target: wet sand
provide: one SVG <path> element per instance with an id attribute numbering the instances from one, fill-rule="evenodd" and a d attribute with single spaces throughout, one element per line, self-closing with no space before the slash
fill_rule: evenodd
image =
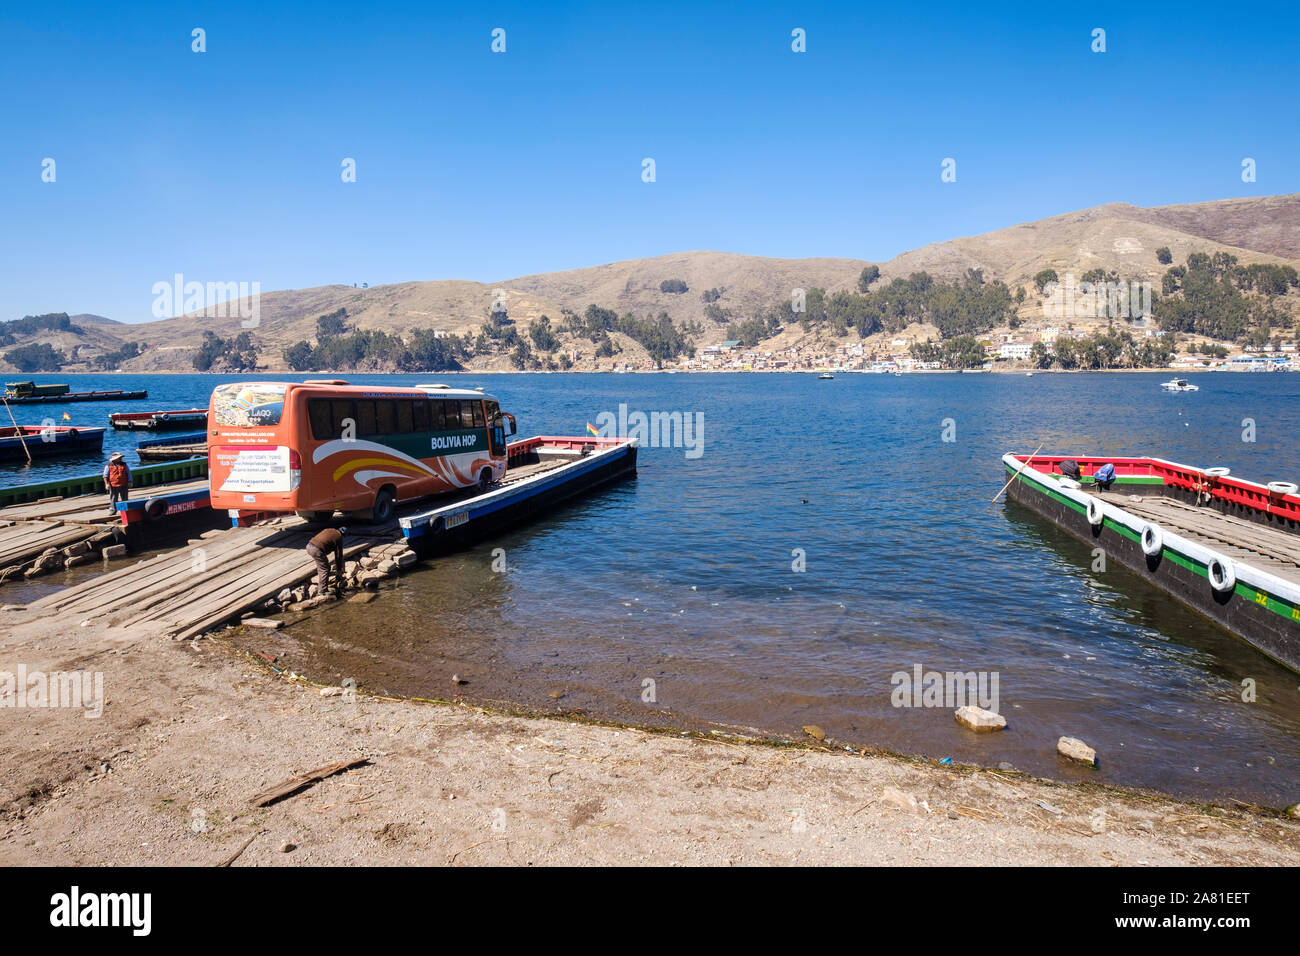
<path id="1" fill-rule="evenodd" d="M 23 624 L 0 640 L 0 668 L 102 671 L 107 705 L 96 720 L 72 709 L 0 709 L 0 863 L 7 865 L 216 865 L 242 849 L 232 865 L 389 864 L 480 865 L 619 864 L 875 864 L 1294 865 L 1300 861 L 1300 821 L 1245 807 L 1210 807 L 1096 785 L 1051 783 L 1015 773 L 938 766 L 880 753 L 851 753 L 814 740 L 783 746 L 500 713 L 473 705 L 327 696 L 240 650 L 232 632 L 189 643 L 160 642 L 112 631 L 47 634 Z M 252 808 L 249 798 L 296 773 L 355 757 L 370 761 L 262 809 Z"/>

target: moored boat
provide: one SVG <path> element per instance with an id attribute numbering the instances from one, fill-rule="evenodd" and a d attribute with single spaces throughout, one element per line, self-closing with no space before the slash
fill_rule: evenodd
<path id="1" fill-rule="evenodd" d="M 0 427 L 0 461 L 24 461 L 29 458 L 98 453 L 102 448 L 103 437 L 106 429 L 102 427 L 80 428 L 60 426 L 21 425 Z"/>
<path id="2" fill-rule="evenodd" d="M 1291 669 L 1300 672 L 1300 487 L 1287 481 L 1262 484 L 1231 477 L 1228 468 L 1200 468 L 1155 458 L 1072 458 L 1081 467 L 1078 481 L 1062 473 L 1063 456 L 1019 456 L 1003 455 L 1009 498 L 1033 509 L 1075 537 L 1087 543 Z M 1092 477 L 1106 463 L 1114 466 L 1114 482 L 1103 489 Z"/>
<path id="3" fill-rule="evenodd" d="M 207 408 L 193 408 L 180 410 L 141 412 L 122 412 L 109 414 L 110 425 L 115 429 L 126 430 L 149 430 L 190 429 L 205 426 L 207 418 Z"/>
<path id="4" fill-rule="evenodd" d="M 71 392 L 68 385 L 37 385 L 31 382 L 13 382 L 5 384 L 4 401 L 8 404 L 51 404 L 68 402 L 137 400 L 147 398 L 147 390 L 101 390 L 81 392 Z"/>
<path id="5" fill-rule="evenodd" d="M 1186 381 L 1185 379 L 1174 379 L 1161 384 L 1161 388 L 1167 391 L 1179 392 L 1198 391 L 1199 387 Z"/>

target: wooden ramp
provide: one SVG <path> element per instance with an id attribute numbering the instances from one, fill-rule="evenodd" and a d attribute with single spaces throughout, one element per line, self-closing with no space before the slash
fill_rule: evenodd
<path id="1" fill-rule="evenodd" d="M 78 524 L 68 524 L 58 521 L 20 521 L 0 528 L 0 571 L 24 565 L 50 548 L 60 549 L 90 537 L 97 533 L 97 529 L 91 526 Z"/>
<path id="2" fill-rule="evenodd" d="M 118 515 L 109 511 L 109 499 L 106 492 L 13 505 L 0 509 L 0 518 L 24 521 L 48 519 L 89 524 L 104 525 L 118 522 Z M 205 479 L 134 489 L 131 493 L 132 499 L 145 499 L 161 495 L 197 491 L 207 488 L 209 482 Z"/>
<path id="3" fill-rule="evenodd" d="M 1198 507 L 1174 498 L 1158 495 L 1140 496 L 1113 491 L 1096 495 L 1101 499 L 1157 524 L 1162 528 L 1296 584 L 1300 586 L 1300 536 L 1241 518 L 1223 514 L 1211 508 Z"/>
<path id="4" fill-rule="evenodd" d="M 43 622 L 55 627 L 76 627 L 85 622 L 129 629 L 142 636 L 158 635 L 181 639 L 195 636 L 252 609 L 285 588 L 300 584 L 315 575 L 315 565 L 303 548 L 317 528 L 294 516 L 250 527 L 228 529 L 184 547 L 123 568 L 31 603 L 28 608 L 41 614 Z M 347 534 L 344 556 L 350 559 L 367 551 L 377 543 L 376 537 L 392 541 L 396 526 L 372 526 L 360 534 Z"/>

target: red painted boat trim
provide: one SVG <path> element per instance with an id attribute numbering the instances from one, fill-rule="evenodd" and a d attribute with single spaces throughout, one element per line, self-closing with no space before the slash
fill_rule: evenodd
<path id="1" fill-rule="evenodd" d="M 1089 475 L 1104 464 L 1114 464 L 1117 476 L 1160 477 L 1165 485 L 1195 492 L 1200 491 L 1222 500 L 1267 514 L 1300 522 L 1300 495 L 1271 493 L 1267 486 L 1231 476 L 1220 477 L 1206 475 L 1203 469 L 1154 458 L 1113 458 L 1069 456 L 1017 456 L 1013 457 L 1039 471 L 1060 476 L 1059 462 L 1072 458 L 1078 463 L 1082 474 Z"/>

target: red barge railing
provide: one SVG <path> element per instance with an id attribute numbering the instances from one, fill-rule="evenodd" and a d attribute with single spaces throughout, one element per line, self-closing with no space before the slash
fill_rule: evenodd
<path id="1" fill-rule="evenodd" d="M 1217 499 L 1289 520 L 1300 521 L 1300 495 L 1271 491 L 1267 486 L 1230 476 L 1207 475 L 1202 469 L 1153 458 L 1107 458 L 1064 455 L 1056 456 L 1034 456 L 1014 455 L 1016 459 L 1041 472 L 1060 476 L 1059 463 L 1070 458 L 1077 462 L 1083 475 L 1088 477 L 1104 464 L 1113 464 L 1117 477 L 1159 477 L 1166 486 L 1209 495 L 1212 499 Z"/>

